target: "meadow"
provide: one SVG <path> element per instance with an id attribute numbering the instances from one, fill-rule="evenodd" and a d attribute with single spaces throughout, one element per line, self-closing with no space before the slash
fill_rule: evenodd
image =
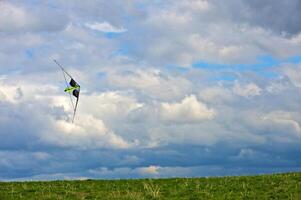
<path id="1" fill-rule="evenodd" d="M 261 199 L 292 199 L 301 200 L 301 173 L 286 173 L 284 174 L 261 175 L 253 176 L 212 177 L 208 178 L 181 178 L 159 179 L 140 179 L 118 180 L 81 180 L 59 181 L 44 181 L 22 182 L 0 182 L 0 200 L 37 199 L 58 199 L 121 199 L 126 200 L 131 199 L 135 200 L 152 199 L 179 199 L 183 200 L 188 199 L 194 200 L 195 199 Z"/>

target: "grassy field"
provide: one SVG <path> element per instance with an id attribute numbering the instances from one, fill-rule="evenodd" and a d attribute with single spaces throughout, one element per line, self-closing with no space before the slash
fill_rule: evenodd
<path id="1" fill-rule="evenodd" d="M 285 174 L 266 175 L 256 176 L 225 177 L 219 178 L 183 178 L 161 179 L 120 180 L 96 180 L 74 181 L 29 182 L 0 182 L 0 200 L 35 199 L 117 199 L 192 199 L 261 199 L 294 199 L 301 200 L 301 173 L 289 173 Z"/>

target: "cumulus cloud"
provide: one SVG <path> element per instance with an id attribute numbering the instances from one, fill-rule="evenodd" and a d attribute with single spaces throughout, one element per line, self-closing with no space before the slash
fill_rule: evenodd
<path id="1" fill-rule="evenodd" d="M 71 114 L 72 112 L 67 96 L 58 96 L 54 90 L 51 96 L 50 92 L 49 94 L 50 88 L 44 88 L 48 91 L 47 96 L 37 85 L 31 89 L 30 84 L 21 86 L 25 89 L 24 95 L 21 88 L 2 84 L 2 88 L 0 94 L 4 97 L 0 102 L 8 107 L 8 110 L 2 110 L 6 117 L 2 117 L 1 124 L 4 125 L 6 120 L 10 121 L 15 117 L 8 114 L 8 112 L 12 109 L 22 118 L 28 118 L 23 122 L 20 121 L 20 126 L 30 120 L 30 123 L 37 123 L 41 120 L 45 121 L 44 125 L 45 131 L 41 130 L 41 134 L 35 134 L 39 132 L 38 127 L 33 127 L 31 132 L 27 132 L 20 134 L 25 137 L 28 134 L 34 138 L 32 142 L 37 145 L 41 144 L 52 145 L 60 147 L 91 148 L 128 148 L 134 145 L 126 141 L 121 137 L 115 134 L 112 130 L 108 129 L 101 119 L 93 117 L 93 115 L 82 112 L 74 124 L 70 122 L 68 118 L 59 112 L 55 112 L 55 109 L 60 109 Z M 114 93 L 112 98 L 107 99 L 107 102 L 113 106 L 107 108 L 107 115 L 115 110 L 116 113 L 119 108 L 110 100 L 114 99 Z M 30 109 L 32 104 L 34 104 L 39 107 L 38 113 L 33 113 L 35 117 L 31 117 Z M 15 137 L 15 134 L 9 133 L 14 129 L 2 129 L 8 131 L 3 133 L 9 142 L 9 137 Z M 93 109 L 99 112 L 105 111 L 98 108 L 94 106 Z M 16 110 L 23 107 L 20 113 Z M 54 112 L 50 112 L 48 111 L 54 108 Z M 41 118 L 37 122 L 36 116 Z M 126 107 L 126 109 L 134 109 L 130 108 Z M 114 103 L 119 103 L 118 100 Z M 24 98 L 21 96 L 25 95 Z"/>
<path id="2" fill-rule="evenodd" d="M 109 84 L 122 89 L 134 88 L 145 95 L 160 99 L 167 99 L 167 100 L 181 97 L 191 90 L 192 83 L 188 80 L 183 77 L 177 76 L 171 76 L 157 69 L 148 69 L 146 70 L 136 70 L 132 71 L 118 72 L 110 73 L 107 78 Z"/>
<path id="3" fill-rule="evenodd" d="M 0 90 L 0 94 L 2 101 L 7 101 L 12 103 L 16 103 L 17 102 L 22 98 L 23 94 L 22 90 L 18 87 L 14 86 L 5 86 L 5 88 L 3 84 L 1 84 L 2 88 Z"/>
<path id="4" fill-rule="evenodd" d="M 85 111 L 84 112 L 92 114 L 94 116 L 98 117 L 102 119 L 113 119 L 124 118 L 128 116 L 131 112 L 142 107 L 143 107 L 143 103 L 138 102 L 138 101 L 134 96 L 130 96 L 130 94 L 128 94 L 116 91 L 112 91 L 110 92 L 106 92 L 98 94 L 92 94 L 88 96 L 83 96 L 81 104 L 78 106 L 82 106 L 81 110 Z"/>
<path id="5" fill-rule="evenodd" d="M 43 142 L 64 147 L 76 147 L 86 149 L 93 148 L 91 149 L 104 148 L 127 148 L 131 147 L 131 144 L 127 142 L 121 137 L 117 135 L 107 128 L 101 120 L 93 118 L 92 116 L 81 115 L 77 120 L 77 123 L 73 124 L 64 120 L 59 120 L 55 122 L 53 129 L 49 132 L 45 133 L 40 137 Z"/>
<path id="6" fill-rule="evenodd" d="M 176 122 L 196 122 L 208 119 L 212 119 L 216 115 L 216 111 L 214 109 L 210 109 L 203 103 L 197 100 L 196 96 L 195 95 L 191 95 L 186 97 L 179 103 L 162 103 L 161 106 L 161 116 L 164 120 Z"/>

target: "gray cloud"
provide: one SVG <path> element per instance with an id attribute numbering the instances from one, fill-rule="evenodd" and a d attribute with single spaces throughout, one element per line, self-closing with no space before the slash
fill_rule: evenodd
<path id="1" fill-rule="evenodd" d="M 301 31 L 301 15 L 299 11 L 301 8 L 301 3 L 299 0 L 287 1 L 276 0 L 278 1 L 269 0 L 263 1 L 257 0 L 253 1 L 243 1 L 245 4 L 249 12 L 246 13 L 246 21 L 250 21 L 256 25 L 262 26 L 266 28 L 271 29 L 279 33 L 284 32 L 290 35 L 296 34 Z"/>
<path id="2" fill-rule="evenodd" d="M 216 63 L 241 63 L 252 62 L 263 54 L 268 54 L 276 57 L 283 58 L 296 55 L 300 50 L 300 43 L 295 43 L 293 38 L 279 34 L 279 31 L 275 31 L 277 24 L 274 25 L 268 22 L 276 18 L 269 15 L 271 11 L 264 12 L 266 7 L 270 4 L 262 4 L 263 15 L 257 19 L 258 14 L 256 6 L 252 6 L 242 1 L 231 1 L 226 4 L 220 1 L 191 1 L 187 2 L 171 1 L 166 1 L 159 4 L 146 4 L 145 14 L 145 18 L 136 18 L 127 26 L 131 27 L 128 32 L 124 37 L 124 44 L 130 53 L 140 59 L 145 59 L 150 63 L 154 65 L 166 65 L 171 64 L 183 66 L 189 66 L 195 62 L 200 61 L 204 61 Z M 273 3 L 274 7 L 280 8 L 283 12 L 287 8 L 298 15 L 297 9 L 293 11 L 294 5 L 280 5 Z M 288 24 L 289 18 L 281 18 L 283 24 Z M 293 28 L 289 30 L 282 30 L 290 35 Z M 139 44 L 144 44 L 142 49 Z M 281 24 L 277 27 L 281 30 Z"/>
<path id="3" fill-rule="evenodd" d="M 7 1 L 1 1 L 0 4 L 1 13 L 0 16 L 0 33 L 7 32 L 11 34 L 21 32 L 34 32 L 39 31 L 50 32 L 54 32 L 63 30 L 68 22 L 68 18 L 60 12 L 52 11 L 45 7 L 41 7 L 37 8 L 34 6 L 25 7 L 20 5 L 12 4 Z"/>

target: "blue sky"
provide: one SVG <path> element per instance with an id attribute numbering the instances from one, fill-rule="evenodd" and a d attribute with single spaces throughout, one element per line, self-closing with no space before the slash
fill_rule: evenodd
<path id="1" fill-rule="evenodd" d="M 295 171 L 301 171 L 301 108 L 301 25 L 300 2 L 296 0 L 289 1 L 273 0 L 258 1 L 230 0 L 225 4 L 222 0 L 152 1 L 131 0 L 119 1 L 92 0 L 88 1 L 29 1 L 0 1 L 0 180 L 32 180 L 102 178 L 188 177 L 256 174 Z M 63 77 L 53 60 L 58 60 L 82 86 L 76 122 L 71 124 L 72 111 L 68 96 L 63 91 L 65 87 Z"/>

